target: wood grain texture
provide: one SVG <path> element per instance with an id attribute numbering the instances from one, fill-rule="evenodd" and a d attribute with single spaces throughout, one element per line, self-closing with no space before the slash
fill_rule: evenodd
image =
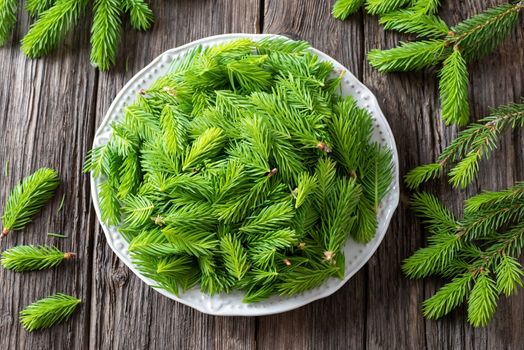
<path id="1" fill-rule="evenodd" d="M 81 175 L 82 156 L 90 147 L 95 119 L 94 109 L 96 82 L 96 71 L 87 68 L 86 58 L 89 38 L 86 31 L 78 31 L 69 36 L 65 45 L 43 60 L 33 61 L 26 59 L 18 49 L 18 41 L 28 27 L 28 17 L 21 15 L 12 42 L 0 49 L 0 74 L 3 84 L 0 90 L 0 162 L 3 174 L 8 160 L 8 176 L 3 175 L 0 189 L 0 203 L 5 203 L 9 191 L 21 178 L 30 174 L 40 167 L 50 167 L 58 171 L 62 183 L 54 198 L 25 230 L 13 232 L 1 242 L 2 250 L 21 244 L 53 244 L 64 250 L 77 253 L 78 258 L 54 269 L 40 272 L 18 273 L 0 269 L 0 349 L 48 349 L 57 344 L 64 348 L 81 349 L 88 343 L 87 332 L 90 316 L 92 254 L 93 246 L 93 228 L 95 224 L 94 212 L 90 203 L 87 178 Z M 45 331 L 29 334 L 19 325 L 18 312 L 31 302 L 57 292 L 62 292 L 76 296 L 85 301 L 70 322 L 59 325 L 51 331 Z M 58 232 L 68 235 L 67 240 L 48 237 L 47 232 Z M 65 194 L 63 210 L 58 214 L 59 202 Z"/>
<path id="2" fill-rule="evenodd" d="M 30 20 L 22 12 L 12 42 L 0 50 L 0 74 L 4 82 L 0 95 L 0 171 L 9 160 L 9 173 L 0 184 L 0 203 L 4 203 L 10 188 L 20 179 L 43 165 L 59 170 L 63 183 L 56 197 L 26 230 L 14 233 L 1 245 L 3 249 L 19 244 L 55 244 L 63 249 L 78 252 L 79 260 L 49 271 L 21 274 L 0 270 L 0 349 L 278 349 L 521 349 L 524 343 L 521 324 L 524 311 L 524 293 L 500 301 L 496 317 L 486 329 L 473 329 L 467 325 L 463 309 L 437 322 L 424 320 L 420 312 L 420 303 L 432 294 L 442 282 L 437 280 L 409 281 L 400 272 L 400 262 L 424 243 L 424 231 L 407 206 L 409 192 L 404 187 L 400 206 L 383 243 L 368 264 L 339 291 L 330 297 L 284 314 L 255 318 L 208 316 L 165 298 L 148 287 L 130 272 L 110 250 L 98 225 L 90 202 L 87 176 L 81 174 L 82 158 L 91 144 L 94 132 L 116 94 L 131 77 L 163 51 L 206 36 L 232 32 L 267 32 L 307 40 L 345 65 L 375 93 L 396 137 L 402 174 L 418 164 L 432 161 L 456 134 L 457 130 L 445 127 L 438 117 L 437 83 L 434 72 L 381 75 L 367 64 L 366 53 L 373 48 L 390 48 L 406 37 L 390 32 L 384 33 L 375 18 L 359 13 L 343 23 L 330 17 L 331 0 L 151 0 L 156 17 L 154 28 L 147 32 L 136 32 L 126 24 L 122 34 L 117 66 L 108 73 L 99 73 L 88 64 L 89 23 L 74 31 L 57 51 L 42 60 L 29 61 L 20 53 L 18 42 L 27 29 Z M 524 30 L 516 30 L 502 46 L 485 58 L 470 65 L 470 93 L 472 114 L 476 120 L 488 113 L 489 107 L 519 100 L 524 94 Z M 442 180 L 427 187 L 438 195 L 459 214 L 461 200 L 481 190 L 502 188 L 524 178 L 524 133 L 517 132 L 506 135 L 499 149 L 489 161 L 484 162 L 478 180 L 466 191 L 452 191 Z M 50 330 L 28 334 L 18 324 L 18 312 L 28 303 L 55 292 L 65 292 L 82 298 L 83 304 L 72 320 Z M 455 23 L 503 0 L 475 0 L 466 2 L 444 1 L 442 14 L 449 23 Z M 47 238 L 48 231 L 65 233 L 70 237 L 64 240 Z M 66 196 L 64 210 L 56 213 L 62 194 Z"/>

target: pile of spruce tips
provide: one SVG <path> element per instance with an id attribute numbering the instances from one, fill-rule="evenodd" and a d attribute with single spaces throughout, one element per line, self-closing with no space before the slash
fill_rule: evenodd
<path id="1" fill-rule="evenodd" d="M 375 236 L 378 207 L 393 181 L 392 151 L 372 141 L 373 120 L 367 111 L 358 107 L 352 97 L 340 98 L 340 85 L 343 75 L 335 73 L 332 63 L 322 61 L 308 50 L 309 46 L 306 42 L 270 37 L 257 42 L 242 39 L 207 48 L 197 47 L 175 61 L 170 72 L 147 89 L 139 91 L 136 101 L 126 108 L 122 120 L 114 124 L 111 139 L 105 144 L 91 150 L 86 159 L 85 170 L 102 179 L 99 195 L 102 218 L 108 225 L 115 225 L 128 242 L 133 262 L 144 275 L 156 281 L 158 287 L 175 294 L 197 285 L 207 294 L 229 292 L 234 289 L 245 291 L 244 302 L 256 302 L 273 295 L 294 295 L 318 286 L 330 277 L 344 277 L 343 248 L 349 236 L 360 242 L 367 242 Z"/>

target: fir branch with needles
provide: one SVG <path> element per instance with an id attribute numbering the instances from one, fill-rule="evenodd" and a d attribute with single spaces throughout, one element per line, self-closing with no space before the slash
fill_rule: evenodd
<path id="1" fill-rule="evenodd" d="M 428 246 L 418 250 L 404 262 L 402 269 L 409 278 L 424 278 L 433 274 L 452 279 L 423 303 L 423 313 L 428 318 L 437 319 L 449 313 L 464 302 L 468 303 L 468 321 L 475 327 L 486 326 L 495 313 L 499 296 L 512 294 L 523 285 L 522 280 L 524 273 L 518 259 L 524 248 L 524 192 L 522 182 L 505 190 L 493 192 L 484 192 L 467 200 L 463 218 L 457 219 L 432 195 L 425 193 L 415 194 L 412 205 L 416 213 L 424 218 L 429 232 Z"/>
<path id="2" fill-rule="evenodd" d="M 75 254 L 70 252 L 61 252 L 58 248 L 49 246 L 42 246 L 22 245 L 20 246 L 16 246 L 3 252 L 0 261 L 0 263 L 4 268 L 18 272 L 30 271 L 48 269 L 57 266 L 65 260 L 69 260 L 75 257 Z"/>
<path id="3" fill-rule="evenodd" d="M 100 70 L 105 71 L 115 65 L 117 52 L 122 25 L 121 17 L 128 12 L 131 24 L 136 30 L 146 30 L 150 28 L 154 19 L 154 15 L 148 4 L 143 0 L 96 0 L 91 3 L 86 0 L 27 0 L 25 8 L 31 15 L 37 18 L 21 41 L 21 49 L 29 58 L 39 58 L 53 51 L 80 20 L 88 5 L 92 5 L 93 20 L 91 26 L 91 48 L 90 59 L 92 64 Z M 6 44 L 16 23 L 17 2 L 12 0 L 0 0 L 0 46 Z"/>
<path id="4" fill-rule="evenodd" d="M 28 12 L 31 16 L 36 16 L 48 9 L 54 4 L 55 0 L 27 0 L 26 3 L 25 7 Z"/>
<path id="5" fill-rule="evenodd" d="M 449 124 L 464 126 L 469 122 L 468 89 L 468 78 L 467 63 L 483 56 L 494 50 L 511 32 L 518 22 L 519 15 L 524 6 L 521 2 L 504 4 L 490 8 L 483 12 L 461 22 L 447 30 L 445 23 L 435 16 L 419 15 L 409 10 L 403 10 L 387 14 L 381 19 L 386 29 L 393 29 L 422 36 L 423 40 L 406 43 L 401 43 L 398 47 L 387 50 L 373 50 L 369 52 L 368 58 L 371 65 L 381 72 L 405 71 L 416 70 L 442 65 L 439 75 L 440 80 L 439 86 L 442 108 L 442 118 Z"/>
<path id="6" fill-rule="evenodd" d="M 58 323 L 68 320 L 82 301 L 71 296 L 60 293 L 54 295 L 41 299 L 29 305 L 23 310 L 20 313 L 20 322 L 25 329 L 30 332 L 51 327 Z"/>
<path id="7" fill-rule="evenodd" d="M 470 124 L 467 128 L 459 132 L 458 136 L 442 152 L 435 163 L 425 164 L 413 169 L 406 175 L 405 180 L 408 187 L 412 189 L 416 188 L 425 182 L 438 177 L 445 171 L 451 167 L 448 171 L 449 181 L 454 187 L 463 188 L 467 187 L 474 179 L 480 169 L 479 162 L 484 158 L 488 158 L 495 149 L 505 131 L 524 127 L 524 100 L 520 103 L 514 103 L 499 107 L 491 111 L 490 115 L 482 119 L 475 123 Z"/>
<path id="8" fill-rule="evenodd" d="M 52 197 L 60 182 L 57 174 L 54 170 L 46 168 L 42 168 L 25 178 L 12 189 L 5 205 L 2 218 L 3 230 L 0 238 L 7 236 L 9 232 L 23 229 L 31 220 Z"/>
<path id="9" fill-rule="evenodd" d="M 121 119 L 112 126 L 113 134 L 107 143 L 97 146 L 87 154 L 84 170 L 101 180 L 98 195 L 103 221 L 116 227 L 128 242 L 134 265 L 161 288 L 175 294 L 195 285 L 208 294 L 227 293 L 237 289 L 245 292 L 245 302 L 257 302 L 274 295 L 292 295 L 316 287 L 330 277 L 343 278 L 345 263 L 343 251 L 349 236 L 365 243 L 374 238 L 381 203 L 391 187 L 394 173 L 392 151 L 376 143 L 373 137 L 373 122 L 369 112 L 357 106 L 354 98 L 338 96 L 339 81 L 332 65 L 321 61 L 310 51 L 308 43 L 270 37 L 256 42 L 244 39 L 192 50 L 172 64 L 172 71 L 139 94 L 135 102 L 127 106 Z"/>

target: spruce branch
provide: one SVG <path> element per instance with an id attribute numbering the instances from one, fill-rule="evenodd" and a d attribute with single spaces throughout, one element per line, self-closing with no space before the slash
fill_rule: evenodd
<path id="1" fill-rule="evenodd" d="M 447 57 L 443 63 L 443 67 L 440 73 L 439 87 L 442 109 L 442 117 L 447 125 L 452 124 L 462 126 L 466 125 L 469 121 L 468 77 L 468 73 L 465 60 L 457 47 L 455 47 L 453 53 Z"/>
<path id="2" fill-rule="evenodd" d="M 39 300 L 27 306 L 25 309 L 20 312 L 20 322 L 27 331 L 32 332 L 39 329 L 48 328 L 58 323 L 68 320 L 81 302 L 82 301 L 73 297 L 60 293 Z"/>
<path id="3" fill-rule="evenodd" d="M 508 3 L 493 7 L 456 25 L 452 29 L 452 35 L 447 39 L 449 43 L 459 47 L 463 53 L 466 60 L 477 59 L 494 50 L 510 33 L 517 23 L 519 14 L 524 7 L 521 1 L 516 3 Z"/>
<path id="4" fill-rule="evenodd" d="M 344 20 L 357 11 L 363 6 L 366 0 L 337 0 L 333 6 L 332 13 L 335 18 L 342 20 Z"/>
<path id="5" fill-rule="evenodd" d="M 79 19 L 82 12 L 85 8 L 87 4 L 87 0 L 57 0 L 53 6 L 41 14 L 36 22 L 31 25 L 29 31 L 23 39 L 21 49 L 29 58 L 38 58 L 48 53 L 55 48 L 65 35 L 74 25 Z"/>
<path id="6" fill-rule="evenodd" d="M 17 0 L 0 0 L 0 46 L 3 46 L 9 39 L 16 23 Z"/>
<path id="7" fill-rule="evenodd" d="M 475 283 L 471 291 L 468 301 L 468 321 L 475 327 L 486 326 L 493 315 L 496 309 L 498 294 L 495 281 L 485 272 L 481 272 L 475 279 Z"/>
<path id="8" fill-rule="evenodd" d="M 53 170 L 45 168 L 41 168 L 31 175 L 25 178 L 17 185 L 13 188 L 7 200 L 2 217 L 3 229 L 0 238 L 7 236 L 10 231 L 23 229 L 40 210 L 52 197 L 59 184 L 59 179 L 57 173 Z"/>
<path id="9" fill-rule="evenodd" d="M 424 302 L 423 310 L 426 317 L 435 319 L 443 316 L 467 299 L 468 305 L 468 320 L 474 327 L 485 326 L 494 314 L 499 294 L 510 295 L 522 284 L 523 270 L 516 258 L 524 248 L 524 204 L 521 183 L 510 188 L 497 192 L 486 192 L 470 198 L 463 218 L 458 220 L 451 215 L 434 196 L 422 193 L 415 196 L 414 203 L 417 214 L 427 218 L 426 223 L 431 234 L 428 246 L 417 251 L 404 262 L 403 269 L 407 276 L 416 278 L 425 277 L 431 274 L 438 274 L 448 278 L 453 278 L 451 282 L 442 287 L 436 294 Z"/>
<path id="10" fill-rule="evenodd" d="M 120 8 L 121 0 L 96 0 L 94 3 L 94 16 L 91 31 L 91 45 L 92 45 L 90 58 L 92 63 L 102 71 L 108 70 L 111 66 L 115 64 L 116 56 L 116 52 L 118 45 L 120 35 L 121 23 L 120 18 L 121 12 Z"/>
<path id="11" fill-rule="evenodd" d="M 405 71 L 418 70 L 433 66 L 439 63 L 445 58 L 446 44 L 443 40 L 433 40 L 428 40 L 412 42 L 401 42 L 399 47 L 387 50 L 381 50 L 375 49 L 370 51 L 368 55 L 369 63 L 380 72 L 386 72 Z"/>
<path id="12" fill-rule="evenodd" d="M 469 61 L 479 58 L 492 51 L 507 37 L 518 21 L 519 12 L 524 8 L 523 2 L 503 4 L 493 7 L 456 25 L 449 30 L 445 24 L 439 18 L 426 15 L 438 7 L 438 2 L 421 0 L 412 9 L 395 11 L 384 15 L 381 20 L 386 29 L 394 29 L 416 34 L 422 37 L 432 38 L 406 43 L 402 41 L 398 47 L 387 50 L 372 50 L 368 55 L 369 63 L 380 72 L 408 71 L 421 69 L 436 66 L 443 62 L 443 67 L 439 75 L 440 79 L 439 86 L 442 104 L 442 118 L 449 124 L 465 125 L 469 120 L 468 116 L 469 112 L 467 95 L 468 89 L 468 77 L 466 65 Z M 471 155 L 468 161 L 475 163 L 475 156 Z M 463 165 L 468 168 L 467 164 Z"/>
<path id="13" fill-rule="evenodd" d="M 473 278 L 472 274 L 468 272 L 456 277 L 449 283 L 440 288 L 432 297 L 424 301 L 423 306 L 423 312 L 424 316 L 430 319 L 438 319 L 449 313 L 464 302 L 470 291 Z"/>
<path id="14" fill-rule="evenodd" d="M 418 13 L 417 10 L 409 9 L 407 10 L 400 10 L 384 14 L 380 18 L 379 23 L 383 25 L 385 30 L 393 30 L 409 34 L 414 34 L 419 37 L 436 38 L 443 38 L 447 36 L 450 30 L 446 23 L 437 16 Z"/>
<path id="15" fill-rule="evenodd" d="M 3 252 L 0 262 L 3 268 L 19 272 L 48 269 L 56 266 L 65 260 L 69 260 L 74 258 L 75 254 L 69 252 L 65 253 L 54 247 L 46 246 L 21 245 L 14 247 Z"/>
<path id="16" fill-rule="evenodd" d="M 226 235 L 221 238 L 220 245 L 221 249 L 223 253 L 226 267 L 229 273 L 231 273 L 236 279 L 241 280 L 248 270 L 249 266 L 247 259 L 247 253 L 243 247 L 241 241 L 234 236 L 230 235 Z"/>
<path id="17" fill-rule="evenodd" d="M 152 24 L 154 19 L 154 15 L 150 7 L 146 4 L 144 0 L 122 0 L 126 12 L 129 12 L 131 21 L 131 25 L 138 30 L 146 30 L 150 28 Z"/>
<path id="18" fill-rule="evenodd" d="M 450 177 L 450 183 L 455 187 L 459 187 L 463 188 L 470 184 L 478 172 L 479 168 L 479 161 L 483 158 L 489 157 L 490 153 L 495 149 L 500 138 L 505 131 L 509 129 L 524 127 L 524 102 L 521 102 L 499 107 L 491 111 L 490 115 L 470 125 L 459 133 L 449 146 L 445 148 L 439 157 L 437 163 L 433 163 L 420 166 L 410 171 L 406 176 L 405 181 L 409 188 L 414 189 L 423 183 L 440 175 L 444 169 L 454 162 L 457 164 L 448 174 Z"/>
<path id="19" fill-rule="evenodd" d="M 412 0 L 366 0 L 366 4 L 365 4 L 367 12 L 373 15 L 383 14 L 388 13 L 392 11 L 397 10 L 410 3 Z"/>
<path id="20" fill-rule="evenodd" d="M 48 9 L 55 3 L 55 0 L 27 0 L 26 3 L 25 7 L 28 12 L 31 16 L 36 16 Z"/>

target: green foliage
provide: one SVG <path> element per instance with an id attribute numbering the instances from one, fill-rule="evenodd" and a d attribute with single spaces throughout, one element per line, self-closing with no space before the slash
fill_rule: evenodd
<path id="1" fill-rule="evenodd" d="M 401 8 L 406 5 L 410 4 L 411 0 L 366 0 L 366 9 L 368 13 L 376 15 L 379 14 L 384 14 Z"/>
<path id="2" fill-rule="evenodd" d="M 58 265 L 64 260 L 70 259 L 74 257 L 74 253 L 65 253 L 54 247 L 45 246 L 20 245 L 22 246 L 16 246 L 3 252 L 0 262 L 3 268 L 19 272 L 28 271 L 48 269 Z"/>
<path id="3" fill-rule="evenodd" d="M 398 11 L 409 11 L 417 15 L 432 15 L 436 13 L 440 5 L 440 0 L 337 0 L 333 7 L 332 13 L 335 18 L 344 20 L 364 6 L 368 13 L 374 15 L 387 16 Z"/>
<path id="4" fill-rule="evenodd" d="M 50 8 L 55 2 L 55 0 L 27 0 L 26 3 L 25 7 L 28 12 L 31 16 L 36 16 L 41 13 Z"/>
<path id="5" fill-rule="evenodd" d="M 520 103 L 515 103 L 493 109 L 490 115 L 478 121 L 480 122 L 470 124 L 466 129 L 462 130 L 449 146 L 445 148 L 439 157 L 437 163 L 428 164 L 420 166 L 410 171 L 407 175 L 405 180 L 408 187 L 414 189 L 423 183 L 440 175 L 446 167 L 453 163 L 457 163 L 448 173 L 450 179 L 450 183 L 455 187 L 465 188 L 471 183 L 480 169 L 479 164 L 480 160 L 484 158 L 488 158 L 490 154 L 497 146 L 498 142 L 502 135 L 506 130 L 524 127 L 524 102 Z"/>
<path id="6" fill-rule="evenodd" d="M 452 30 L 454 35 L 449 38 L 449 42 L 456 46 L 460 47 L 466 60 L 476 59 L 481 57 L 494 50 L 511 32 L 517 23 L 519 14 L 524 7 L 521 1 L 516 3 L 507 3 L 493 7 L 454 26 Z"/>
<path id="7" fill-rule="evenodd" d="M 424 301 L 423 306 L 423 310 L 424 316 L 430 319 L 437 319 L 443 317 L 462 304 L 470 291 L 473 277 L 470 273 L 465 273 L 456 277 L 449 283 L 440 288 L 432 297 Z"/>
<path id="8" fill-rule="evenodd" d="M 444 57 L 446 46 L 444 40 L 429 40 L 410 42 L 401 42 L 399 47 L 387 50 L 381 50 L 375 49 L 370 51 L 368 55 L 369 63 L 380 72 L 387 72 L 404 71 L 419 70 L 436 65 L 442 61 Z"/>
<path id="9" fill-rule="evenodd" d="M 25 329 L 30 332 L 37 330 L 51 327 L 58 323 L 68 320 L 81 302 L 81 300 L 75 298 L 64 294 L 59 293 L 39 300 L 29 305 L 23 310 L 20 313 L 20 322 Z"/>
<path id="10" fill-rule="evenodd" d="M 41 168 L 31 175 L 25 178 L 13 188 L 7 200 L 2 217 L 3 228 L 2 237 L 7 235 L 10 231 L 23 229 L 40 210 L 52 197 L 59 184 L 59 179 L 57 173 L 53 170 L 45 168 Z"/>
<path id="11" fill-rule="evenodd" d="M 366 0 L 337 0 L 334 5 L 332 11 L 333 16 L 338 19 L 343 20 L 347 19 L 349 16 L 359 10 L 364 4 Z"/>
<path id="12" fill-rule="evenodd" d="M 57 0 L 52 7 L 40 14 L 38 20 L 32 24 L 27 34 L 22 40 L 21 50 L 30 58 L 39 58 L 53 50 L 64 37 L 69 30 L 74 26 L 79 19 L 82 12 L 87 4 L 87 0 Z"/>
<path id="13" fill-rule="evenodd" d="M 16 23 L 16 18 L 17 0 L 0 0 L 0 46 L 3 46 L 9 39 Z"/>
<path id="14" fill-rule="evenodd" d="M 176 294 L 197 284 L 205 294 L 227 293 L 235 289 L 245 291 L 245 302 L 256 302 L 275 294 L 292 295 L 317 286 L 331 276 L 343 278 L 345 260 L 342 252 L 349 235 L 364 243 L 375 236 L 379 206 L 393 179 L 392 155 L 390 150 L 372 142 L 373 118 L 351 98 L 336 96 L 338 80 L 332 81 L 333 66 L 320 60 L 308 50 L 309 44 L 274 37 L 256 42 L 245 39 L 193 50 L 172 64 L 172 71 L 144 91 L 127 107 L 121 120 L 113 125 L 113 133 L 109 141 L 87 153 L 84 169 L 100 179 L 98 194 L 103 221 L 116 227 L 128 242 L 134 265 L 158 287 Z"/>
<path id="15" fill-rule="evenodd" d="M 410 9 L 408 10 L 400 10 L 384 14 L 380 18 L 379 23 L 383 25 L 385 30 L 393 30 L 410 34 L 415 34 L 419 37 L 436 38 L 442 38 L 447 36 L 450 30 L 446 23 L 443 20 L 436 16 L 423 14 L 417 12 L 414 10 Z"/>
<path id="16" fill-rule="evenodd" d="M 468 298 L 468 320 L 473 327 L 486 326 L 496 310 L 498 295 L 495 281 L 489 277 L 487 273 L 481 272 L 475 279 L 475 283 Z"/>
<path id="17" fill-rule="evenodd" d="M 91 29 L 91 48 L 90 59 L 92 64 L 102 71 L 107 70 L 116 63 L 116 58 L 122 24 L 121 17 L 124 12 L 129 13 L 131 25 L 138 30 L 146 30 L 150 28 L 154 19 L 153 13 L 144 0 L 96 0 L 92 2 L 92 8 L 93 17 Z M 26 36 L 22 40 L 21 50 L 30 58 L 40 58 L 55 49 L 77 23 L 89 3 L 87 0 L 28 0 L 25 7 L 29 14 L 36 17 L 36 21 L 32 24 Z M 16 16 L 17 2 L 13 0 L 0 0 L 0 46 L 4 45 L 8 40 L 16 22 Z"/>
<path id="18" fill-rule="evenodd" d="M 94 3 L 94 13 L 93 24 L 91 30 L 91 62 L 101 70 L 108 70 L 110 66 L 114 65 L 116 60 L 117 47 L 119 42 L 121 22 L 120 18 L 121 12 L 119 0 L 96 0 Z"/>
<path id="19" fill-rule="evenodd" d="M 368 56 L 369 63 L 380 72 L 410 71 L 437 66 L 443 62 L 443 66 L 439 74 L 440 81 L 439 86 L 442 108 L 442 117 L 447 124 L 466 125 L 469 120 L 468 87 L 467 63 L 473 59 L 477 59 L 494 50 L 509 34 L 518 22 L 519 13 L 524 7 L 521 2 L 504 4 L 488 9 L 484 12 L 463 21 L 459 23 L 450 29 L 441 19 L 433 15 L 439 6 L 439 0 L 419 0 L 414 2 L 412 7 L 405 9 L 399 9 L 405 4 L 398 0 L 374 0 L 367 3 L 368 10 L 372 7 L 378 13 L 382 12 L 381 8 L 392 6 L 398 10 L 382 14 L 380 21 L 385 29 L 396 30 L 416 35 L 424 39 L 411 42 L 401 42 L 398 47 L 387 50 L 372 49 Z M 473 168 L 476 164 L 476 156 L 472 154 L 462 163 L 463 169 L 459 169 L 459 173 L 470 171 L 465 177 L 471 177 L 475 172 Z M 463 185 L 463 181 L 457 180 L 454 185 Z"/>
<path id="20" fill-rule="evenodd" d="M 469 123 L 468 83 L 468 74 L 465 60 L 457 47 L 450 56 L 447 57 L 443 64 L 443 68 L 440 72 L 439 88 L 442 108 L 442 117 L 448 125 L 453 124 L 463 126 Z"/>
<path id="21" fill-rule="evenodd" d="M 148 30 L 151 26 L 154 19 L 154 15 L 152 11 L 149 7 L 144 0 L 121 0 L 124 6 L 124 10 L 130 14 L 131 24 L 135 29 L 140 30 Z"/>
<path id="22" fill-rule="evenodd" d="M 423 303 L 424 316 L 435 320 L 447 314 L 467 300 L 468 306 L 468 321 L 475 327 L 486 325 L 494 314 L 499 295 L 511 295 L 521 286 L 524 273 L 517 258 L 524 248 L 524 185 L 520 183 L 505 190 L 497 192 L 484 192 L 467 200 L 463 218 L 457 219 L 432 195 L 425 193 L 416 194 L 413 199 L 413 207 L 416 213 L 424 218 L 430 235 L 427 247 L 418 250 L 404 262 L 403 271 L 409 278 L 420 278 L 435 274 L 452 280 Z"/>

